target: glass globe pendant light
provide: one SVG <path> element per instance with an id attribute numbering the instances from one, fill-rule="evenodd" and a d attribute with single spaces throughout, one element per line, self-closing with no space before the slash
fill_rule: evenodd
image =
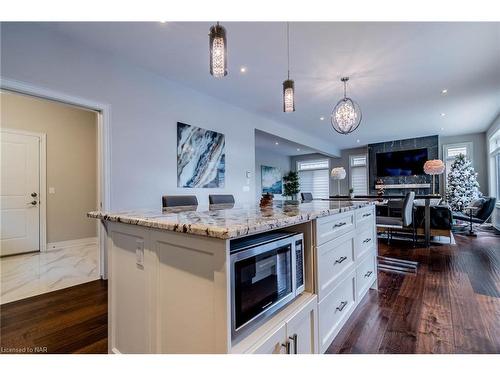
<path id="1" fill-rule="evenodd" d="M 294 93 L 294 81 L 290 79 L 290 67 L 289 69 L 290 64 L 289 43 L 289 24 L 287 21 L 287 67 L 288 71 L 287 78 L 283 83 L 283 112 L 295 112 Z"/>
<path id="2" fill-rule="evenodd" d="M 227 45 L 226 32 L 225 28 L 219 25 L 219 21 L 218 23 L 210 28 L 209 39 L 210 61 L 210 74 L 217 78 L 221 78 L 227 75 Z"/>
<path id="3" fill-rule="evenodd" d="M 334 108 L 331 115 L 331 122 L 333 129 L 339 133 L 344 135 L 348 134 L 352 132 L 358 128 L 361 122 L 362 117 L 362 113 L 360 108 L 358 104 L 350 98 L 346 96 L 346 87 L 349 77 L 340 78 L 344 85 L 344 98 L 339 101 Z"/>

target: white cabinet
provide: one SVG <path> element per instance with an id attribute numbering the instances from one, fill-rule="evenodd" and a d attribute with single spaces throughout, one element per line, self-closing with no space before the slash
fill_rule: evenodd
<path id="1" fill-rule="evenodd" d="M 317 255 L 318 259 L 317 266 L 317 273 L 318 297 L 320 301 L 332 290 L 346 271 L 354 267 L 355 263 L 355 232 L 351 231 L 333 241 L 326 242 L 317 248 Z"/>
<path id="2" fill-rule="evenodd" d="M 356 284 L 358 300 L 362 298 L 376 279 L 376 272 L 377 266 L 376 259 L 376 255 L 372 250 L 362 259 L 360 260 L 359 264 L 356 269 Z"/>
<path id="3" fill-rule="evenodd" d="M 286 347 L 285 349 L 287 333 L 286 329 L 286 325 L 283 321 L 283 323 L 279 324 L 276 328 L 272 330 L 266 335 L 253 347 L 246 353 L 250 354 L 281 354 L 286 353 Z"/>
<path id="4" fill-rule="evenodd" d="M 317 242 L 316 242 L 318 246 L 322 244 L 332 240 L 354 229 L 355 225 L 354 211 L 348 211 L 350 212 L 341 213 L 333 215 L 320 218 L 316 220 L 317 230 Z"/>
<path id="5" fill-rule="evenodd" d="M 291 316 L 286 322 L 287 339 L 290 346 L 289 352 L 293 354 L 311 354 L 318 353 L 317 343 L 318 341 L 317 334 L 318 330 L 317 315 L 317 298 L 311 300 L 308 304 Z"/>
<path id="6" fill-rule="evenodd" d="M 250 354 L 311 354 L 318 353 L 318 341 L 317 298 L 313 295 L 306 302 L 297 309 L 292 311 L 285 317 L 283 321 L 279 322 L 270 329 L 261 337 L 257 341 L 250 349 L 244 352 Z"/>
<path id="7" fill-rule="evenodd" d="M 325 352 L 355 307 L 357 302 L 355 288 L 355 281 L 356 275 L 353 269 L 341 282 L 337 284 L 334 290 L 319 303 L 318 311 L 319 323 L 319 343 L 321 352 Z"/>
<path id="8" fill-rule="evenodd" d="M 352 211 L 321 218 L 316 221 L 315 256 L 316 289 L 319 299 L 318 307 L 319 347 L 320 352 L 325 352 L 361 300 L 371 287 L 376 288 L 377 272 L 377 265 L 376 261 L 377 245 L 375 218 L 375 207 L 371 205 Z"/>

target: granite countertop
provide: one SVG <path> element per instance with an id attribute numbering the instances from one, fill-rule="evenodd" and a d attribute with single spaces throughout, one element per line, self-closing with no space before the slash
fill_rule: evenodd
<path id="1" fill-rule="evenodd" d="M 254 205 L 243 205 L 239 206 L 225 205 L 198 206 L 169 208 L 161 210 L 139 210 L 107 213 L 98 211 L 88 212 L 87 217 L 113 222 L 117 222 L 164 230 L 172 231 L 223 239 L 228 239 L 271 230 L 309 221 L 321 217 L 352 210 L 374 204 L 368 201 L 339 201 L 315 200 L 310 202 L 295 204 L 286 203 L 282 201 L 274 201 L 272 207 L 260 208 L 258 204 Z"/>

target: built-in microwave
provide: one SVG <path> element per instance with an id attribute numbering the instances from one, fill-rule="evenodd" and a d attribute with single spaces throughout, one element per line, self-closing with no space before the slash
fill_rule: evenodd
<path id="1" fill-rule="evenodd" d="M 231 306 L 232 339 L 237 341 L 251 329 L 263 323 L 267 318 L 304 291 L 304 242 L 302 233 L 293 233 L 281 231 L 259 234 L 232 241 L 230 249 Z"/>

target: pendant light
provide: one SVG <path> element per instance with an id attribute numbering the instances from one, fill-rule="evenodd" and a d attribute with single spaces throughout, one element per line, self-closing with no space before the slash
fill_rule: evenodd
<path id="1" fill-rule="evenodd" d="M 339 101 L 334 108 L 332 112 L 331 119 L 331 123 L 334 130 L 341 134 L 345 135 L 350 133 L 357 129 L 361 122 L 362 116 L 361 110 L 358 104 L 346 95 L 346 87 L 349 77 L 344 77 L 340 79 L 344 86 L 344 98 Z"/>
<path id="2" fill-rule="evenodd" d="M 290 60 L 289 45 L 290 47 L 289 40 L 289 24 L 287 21 L 287 68 L 288 72 L 287 75 L 287 79 L 283 83 L 283 112 L 295 112 L 294 93 L 294 81 L 290 79 Z"/>
<path id="3" fill-rule="evenodd" d="M 209 39 L 210 61 L 210 74 L 217 78 L 221 78 L 227 75 L 227 45 L 226 32 L 225 28 L 219 25 L 219 21 L 218 23 L 210 28 Z"/>

